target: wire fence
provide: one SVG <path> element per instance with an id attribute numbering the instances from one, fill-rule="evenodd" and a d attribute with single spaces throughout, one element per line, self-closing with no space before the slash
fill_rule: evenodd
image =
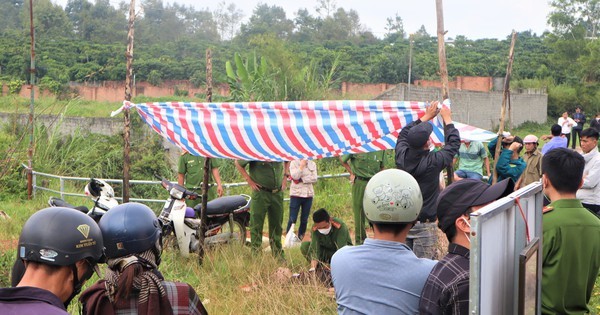
<path id="1" fill-rule="evenodd" d="M 32 177 L 33 195 L 35 198 L 37 191 L 45 191 L 59 195 L 63 200 L 65 196 L 68 196 L 90 198 L 83 193 L 71 192 L 67 191 L 67 187 L 73 187 L 65 183 L 72 182 L 89 182 L 90 178 L 88 177 L 80 177 L 64 176 L 40 172 L 31 169 Z M 38 179 L 41 180 L 43 178 L 59 179 L 59 188 L 57 189 L 50 188 L 43 185 L 38 185 Z M 230 195 L 232 188 L 248 186 L 247 182 L 239 182 L 235 183 L 223 183 L 224 193 L 226 195 Z M 155 180 L 130 180 L 129 185 L 156 185 L 161 186 L 161 181 Z M 348 178 L 350 173 L 341 173 L 339 174 L 327 174 L 318 176 L 318 179 L 325 179 Z M 131 198 L 128 200 L 135 202 L 164 203 L 165 199 L 132 198 Z M 123 184 L 123 179 L 101 179 L 110 184 Z M 122 202 L 122 197 L 114 196 L 118 201 Z M 28 165 L 22 164 L 25 169 L 29 171 Z M 289 201 L 289 198 L 285 198 L 285 201 Z"/>

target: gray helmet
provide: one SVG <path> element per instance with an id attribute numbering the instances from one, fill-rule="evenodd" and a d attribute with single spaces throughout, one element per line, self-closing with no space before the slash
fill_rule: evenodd
<path id="1" fill-rule="evenodd" d="M 103 256 L 103 240 L 101 232 L 95 221 L 87 215 L 77 210 L 60 207 L 52 207 L 38 211 L 31 216 L 24 225 L 19 239 L 18 252 L 20 258 L 26 261 L 34 261 L 50 265 L 63 266 L 74 265 L 78 260 L 87 259 L 96 264 Z"/>
<path id="2" fill-rule="evenodd" d="M 143 204 L 133 202 L 119 205 L 112 208 L 105 214 L 103 215 L 98 224 L 102 233 L 104 240 L 106 255 L 107 258 L 116 258 L 146 251 L 155 247 L 160 251 L 160 246 L 161 228 L 158 220 L 154 212 L 147 206 Z M 157 260 L 161 254 L 157 253 Z"/>
<path id="3" fill-rule="evenodd" d="M 423 200 L 420 188 L 416 180 L 407 172 L 397 169 L 387 169 L 378 173 L 369 180 L 366 187 L 363 199 L 363 206 L 366 217 L 372 223 L 408 223 L 416 220 L 422 208 Z"/>

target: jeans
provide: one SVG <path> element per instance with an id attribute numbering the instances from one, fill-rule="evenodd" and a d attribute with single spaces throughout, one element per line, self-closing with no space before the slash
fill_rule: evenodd
<path id="1" fill-rule="evenodd" d="M 406 245 L 410 247 L 413 251 L 417 257 L 422 258 L 434 259 L 438 259 L 438 252 L 436 247 L 437 239 L 437 222 L 425 223 L 417 222 L 411 230 L 410 230 L 406 240 Z"/>
<path id="2" fill-rule="evenodd" d="M 306 229 L 309 215 L 313 200 L 313 197 L 306 198 L 290 196 L 290 214 L 287 226 L 286 233 L 290 230 L 292 224 L 296 222 L 299 210 L 302 208 L 300 221 L 300 225 L 298 231 L 298 235 L 301 240 L 303 235 L 304 236 Z"/>
<path id="3" fill-rule="evenodd" d="M 462 170 L 456 170 L 455 173 L 457 177 L 464 178 L 481 180 L 483 179 L 483 176 L 482 175 L 472 171 Z"/>

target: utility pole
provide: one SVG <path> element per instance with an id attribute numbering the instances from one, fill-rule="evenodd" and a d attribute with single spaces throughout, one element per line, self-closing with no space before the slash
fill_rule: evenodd
<path id="1" fill-rule="evenodd" d="M 210 158 L 206 156 L 204 166 L 204 172 L 202 190 L 202 203 L 200 216 L 201 218 L 201 222 L 199 236 L 199 264 L 202 265 L 205 253 L 204 239 L 205 239 L 207 215 L 207 204 L 209 185 Z M 206 85 L 207 89 L 206 96 L 206 101 L 210 103 L 212 100 L 212 62 L 211 51 L 209 47 L 206 51 Z M 232 228 L 232 225 L 229 226 Z"/>
<path id="2" fill-rule="evenodd" d="M 445 43 L 444 36 L 446 32 L 444 29 L 443 6 L 442 0 L 436 0 L 437 27 L 438 49 L 438 55 L 441 81 L 442 85 L 442 100 L 445 100 L 449 98 L 449 90 L 448 75 L 446 59 L 445 47 Z M 453 166 L 451 165 L 447 167 L 447 184 L 449 185 L 453 180 Z"/>
<path id="3" fill-rule="evenodd" d="M 131 101 L 133 86 L 133 67 L 134 33 L 135 11 L 135 0 L 131 0 L 129 10 L 128 29 L 126 55 L 126 73 L 125 96 L 125 101 Z M 123 168 L 123 203 L 129 202 L 130 192 L 129 194 L 130 146 L 130 112 L 127 106 L 124 109 L 124 135 Z"/>
<path id="4" fill-rule="evenodd" d="M 413 44 L 413 40 L 412 38 L 413 34 L 410 34 L 409 37 L 409 57 L 408 76 L 408 80 L 407 85 L 408 83 L 408 88 L 406 100 L 410 102 L 411 83 L 412 63 L 412 56 Z"/>
<path id="5" fill-rule="evenodd" d="M 28 152 L 27 188 L 28 199 L 32 199 L 33 189 L 33 165 L 34 143 L 34 106 L 35 92 L 34 88 L 35 84 L 35 75 L 36 71 L 35 64 L 35 32 L 33 14 L 33 0 L 29 0 L 30 29 L 31 44 L 30 57 L 30 86 L 29 84 L 30 92 L 30 108 L 28 120 L 30 137 Z"/>
<path id="6" fill-rule="evenodd" d="M 512 66 L 514 58 L 514 48 L 516 41 L 517 35 L 514 30 L 512 34 L 511 44 L 509 52 L 509 57 L 504 84 L 503 93 L 503 99 L 501 109 L 501 116 L 496 147 L 494 155 L 494 166 L 493 183 L 494 185 L 497 181 L 498 176 L 496 168 L 497 163 L 500 153 L 502 145 L 502 134 L 504 130 L 506 112 L 507 102 L 509 102 L 510 92 L 510 79 L 512 70 Z"/>

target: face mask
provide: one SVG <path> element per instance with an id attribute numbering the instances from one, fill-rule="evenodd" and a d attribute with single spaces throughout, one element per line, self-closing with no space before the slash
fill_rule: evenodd
<path id="1" fill-rule="evenodd" d="M 470 223 L 463 217 L 462 216 L 462 220 L 467 224 L 467 226 L 471 229 Z M 469 235 L 470 234 L 466 232 L 462 232 L 464 233 L 466 237 L 469 242 L 470 243 L 471 243 Z"/>
<path id="2" fill-rule="evenodd" d="M 324 235 L 328 235 L 330 232 L 332 228 L 331 224 L 328 228 L 324 229 L 318 229 L 318 232 Z"/>

